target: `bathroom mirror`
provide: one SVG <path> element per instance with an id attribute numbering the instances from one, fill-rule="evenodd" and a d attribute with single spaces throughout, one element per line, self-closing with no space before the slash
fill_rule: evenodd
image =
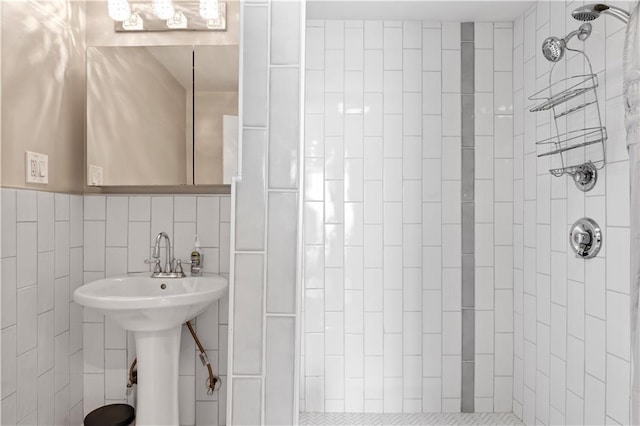
<path id="1" fill-rule="evenodd" d="M 88 47 L 87 52 L 87 186 L 132 186 L 221 185 L 229 182 L 232 172 L 235 139 L 237 134 L 238 86 L 238 45 L 218 45 L 212 46 Z"/>

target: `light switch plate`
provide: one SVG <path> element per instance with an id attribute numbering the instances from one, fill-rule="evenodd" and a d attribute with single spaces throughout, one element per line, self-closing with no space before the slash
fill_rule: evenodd
<path id="1" fill-rule="evenodd" d="M 26 151 L 26 183 L 48 184 L 48 155 Z"/>
<path id="2" fill-rule="evenodd" d="M 102 186 L 103 184 L 103 169 L 102 167 L 91 164 L 89 166 L 89 186 Z"/>

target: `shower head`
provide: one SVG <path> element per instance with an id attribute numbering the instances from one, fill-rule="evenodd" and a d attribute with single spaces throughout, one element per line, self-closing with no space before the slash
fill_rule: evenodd
<path id="1" fill-rule="evenodd" d="M 623 9 L 613 6 L 599 3 L 597 4 L 588 4 L 575 9 L 572 13 L 573 18 L 580 21 L 591 21 L 597 19 L 602 13 L 611 15 L 621 20 L 626 24 L 629 20 L 630 14 Z"/>
<path id="2" fill-rule="evenodd" d="M 544 56 L 548 61 L 553 62 L 557 62 L 564 56 L 564 52 L 566 45 L 565 40 L 554 36 L 551 36 L 544 40 L 542 47 L 542 51 Z"/>
<path id="3" fill-rule="evenodd" d="M 545 39 L 542 45 L 542 51 L 545 58 L 551 62 L 557 62 L 563 57 L 568 41 L 575 36 L 582 41 L 586 40 L 590 35 L 593 27 L 588 23 L 584 23 L 576 30 L 568 34 L 563 39 L 553 36 L 551 36 Z"/>

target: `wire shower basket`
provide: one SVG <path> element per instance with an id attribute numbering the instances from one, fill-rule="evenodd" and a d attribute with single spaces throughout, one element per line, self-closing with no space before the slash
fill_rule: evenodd
<path id="1" fill-rule="evenodd" d="M 551 114 L 554 135 L 536 142 L 538 157 L 550 157 L 552 166 L 549 170 L 552 175 L 559 177 L 566 174 L 572 176 L 578 188 L 584 191 L 592 190 L 597 178 L 597 171 L 603 168 L 606 162 L 605 145 L 607 138 L 606 128 L 602 124 L 597 89 L 599 84 L 598 77 L 593 71 L 591 63 L 587 55 L 581 50 L 567 48 L 567 50 L 583 56 L 587 73 L 572 76 L 553 81 L 555 71 L 558 63 L 554 63 L 549 73 L 549 85 L 527 99 L 538 102 L 529 112 L 542 112 L 547 111 Z"/>

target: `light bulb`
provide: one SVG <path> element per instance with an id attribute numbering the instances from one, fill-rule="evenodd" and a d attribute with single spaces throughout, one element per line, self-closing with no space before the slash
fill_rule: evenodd
<path id="1" fill-rule="evenodd" d="M 129 4 L 127 0 L 108 0 L 108 11 L 109 17 L 115 21 L 119 21 L 119 22 L 128 20 L 131 14 L 131 9 Z"/>
<path id="2" fill-rule="evenodd" d="M 153 0 L 153 8 L 156 15 L 159 19 L 167 20 L 173 18 L 175 12 L 173 5 L 172 0 Z"/>
<path id="3" fill-rule="evenodd" d="M 202 18 L 207 20 L 214 19 L 219 19 L 219 13 L 218 0 L 200 0 L 200 14 Z"/>

